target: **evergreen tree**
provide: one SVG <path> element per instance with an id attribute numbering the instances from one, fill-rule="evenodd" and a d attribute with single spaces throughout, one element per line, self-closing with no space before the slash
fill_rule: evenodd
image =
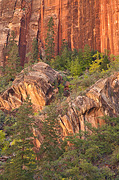
<path id="1" fill-rule="evenodd" d="M 47 62 L 50 62 L 51 60 L 54 56 L 54 46 L 55 48 L 54 39 L 54 21 L 52 17 L 51 17 L 48 23 L 47 28 L 48 28 L 47 31 L 47 36 L 45 40 L 45 48 L 46 58 Z"/>
<path id="2" fill-rule="evenodd" d="M 1 129 L 0 132 L 0 155 L 1 157 L 1 152 L 4 146 L 5 136 L 5 131 L 4 133 Z"/>
<path id="3" fill-rule="evenodd" d="M 71 63 L 70 71 L 73 76 L 79 75 L 77 76 L 81 75 L 82 71 L 81 66 L 80 66 L 78 57 L 76 57 L 75 60 L 72 60 Z"/>
<path id="4" fill-rule="evenodd" d="M 55 160 L 50 163 L 48 162 L 44 162 L 47 164 L 47 168 L 45 174 L 44 179 L 63 179 L 67 180 L 69 179 L 74 180 L 72 179 L 79 180 L 103 180 L 108 179 L 112 180 L 115 179 L 119 179 L 119 171 L 118 167 L 119 159 L 119 117 L 115 118 L 105 117 L 105 122 L 107 123 L 100 127 L 96 128 L 92 127 L 91 124 L 87 123 L 85 124 L 86 128 L 85 132 L 81 131 L 80 130 L 79 134 L 71 135 L 66 137 L 64 141 L 67 145 L 66 146 L 65 151 L 59 158 Z M 109 166 L 108 168 L 106 165 L 107 163 Z"/>
<path id="5" fill-rule="evenodd" d="M 14 125 L 13 134 L 11 140 L 12 138 L 11 144 L 10 142 L 9 146 L 6 151 L 6 154 L 9 158 L 5 165 L 5 171 L 4 169 L 3 179 L 12 180 L 12 179 L 17 180 L 27 180 L 29 179 L 33 180 L 34 172 L 36 168 L 36 158 L 35 154 L 33 150 L 33 141 L 34 137 L 33 133 L 34 121 L 32 109 L 32 105 L 29 99 L 27 99 L 20 107 L 16 115 L 17 120 L 15 124 Z"/>
<path id="6" fill-rule="evenodd" d="M 78 58 L 80 66 L 82 70 L 85 69 L 84 66 L 85 65 L 83 59 L 83 54 L 82 49 L 79 49 L 78 54 Z"/>
<path id="7" fill-rule="evenodd" d="M 84 64 L 83 69 L 84 71 L 87 67 L 88 69 L 90 64 L 92 61 L 92 55 L 91 51 L 90 46 L 86 44 L 84 47 L 83 58 L 83 63 L 84 61 L 83 65 Z"/>
<path id="8" fill-rule="evenodd" d="M 66 69 L 70 70 L 71 62 L 71 57 L 72 53 L 70 49 L 69 50 L 68 45 L 67 40 L 66 42 L 63 38 L 62 43 L 61 50 L 60 51 L 60 55 L 58 55 L 54 58 L 56 59 L 52 59 L 50 64 L 51 64 L 52 67 L 58 70 L 68 70 Z"/>
<path id="9" fill-rule="evenodd" d="M 108 53 L 109 53 L 106 49 L 105 52 L 103 55 L 103 60 L 100 67 L 101 70 L 107 70 L 108 69 L 108 65 L 110 62 L 108 57 Z"/>
<path id="10" fill-rule="evenodd" d="M 11 33 L 11 35 L 9 39 L 8 45 L 6 47 L 6 53 L 8 58 L 5 66 L 4 72 L 7 77 L 7 79 L 8 81 L 15 78 L 16 74 L 21 71 L 20 60 L 18 49 L 18 46 L 15 40 L 15 34 L 13 30 Z"/>
<path id="11" fill-rule="evenodd" d="M 0 92 L 4 91 L 10 84 L 11 86 L 11 84 L 15 77 L 21 70 L 22 68 L 20 64 L 20 59 L 19 55 L 17 42 L 15 40 L 15 34 L 13 30 L 10 37 L 9 36 L 9 40 L 8 43 L 4 49 L 4 55 L 6 58 L 4 67 L 1 67 L 2 71 L 3 72 L 1 77 L 0 78 Z"/>
<path id="12" fill-rule="evenodd" d="M 3 126 L 5 119 L 5 114 L 1 109 L 0 112 L 0 130 L 3 130 Z"/>
<path id="13" fill-rule="evenodd" d="M 33 40 L 32 47 L 33 59 L 33 63 L 34 63 L 38 61 L 38 41 L 35 37 Z"/>
<path id="14" fill-rule="evenodd" d="M 92 63 L 90 65 L 89 72 L 92 73 L 96 72 L 100 72 L 101 68 L 100 69 L 101 64 L 103 61 L 103 55 L 97 51 L 97 53 L 92 57 L 96 60 L 92 61 Z"/>
<path id="15" fill-rule="evenodd" d="M 47 107 L 45 112 L 47 117 L 46 117 L 44 122 L 43 123 L 42 131 L 41 131 L 44 138 L 40 148 L 39 154 L 40 156 L 39 168 L 40 167 L 39 173 L 43 180 L 44 179 L 52 179 L 52 173 L 50 167 L 50 165 L 53 161 L 58 159 L 63 152 L 63 142 L 61 136 L 61 129 L 58 117 L 58 111 L 56 105 L 57 104 L 53 104 Z"/>
<path id="16" fill-rule="evenodd" d="M 42 131 L 41 131 L 44 138 L 42 145 L 41 143 L 40 153 L 44 161 L 45 159 L 50 160 L 57 159 L 57 156 L 59 156 L 59 153 L 62 152 L 61 147 L 60 141 L 61 139 L 60 128 L 61 130 L 58 118 L 58 113 L 56 109 L 56 104 L 53 104 L 49 106 L 46 109 L 47 117 L 43 123 L 43 126 Z"/>
<path id="17" fill-rule="evenodd" d="M 27 67 L 32 65 L 33 64 L 38 62 L 38 42 L 36 38 L 34 38 L 32 44 L 32 51 L 26 54 L 26 56 L 28 63 L 26 63 L 24 67 L 26 68 Z"/>
<path id="18" fill-rule="evenodd" d="M 97 53 L 93 55 L 93 58 L 96 60 L 92 61 L 92 63 L 90 65 L 89 71 L 91 72 L 89 73 L 100 72 L 103 70 L 107 70 L 108 68 L 109 60 L 107 55 L 105 54 L 99 53 L 97 50 Z"/>

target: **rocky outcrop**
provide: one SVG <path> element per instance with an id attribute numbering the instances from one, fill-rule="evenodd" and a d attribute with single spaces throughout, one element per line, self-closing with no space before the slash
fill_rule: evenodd
<path id="1" fill-rule="evenodd" d="M 2 53 L 4 46 L 8 39 L 8 35 L 11 30 L 14 30 L 17 36 L 16 39 L 19 45 L 19 52 L 21 59 L 21 63 L 23 66 L 25 59 L 25 55 L 31 50 L 32 46 L 32 42 L 34 38 L 38 38 L 39 49 L 39 53 L 43 53 L 41 54 L 44 55 L 44 48 L 45 40 L 47 32 L 47 24 L 51 15 L 54 19 L 55 43 L 55 53 L 57 54 L 60 50 L 62 39 L 66 39 L 68 43 L 70 48 L 83 48 L 85 44 L 89 44 L 92 48 L 103 52 L 105 48 L 106 49 L 110 50 L 110 54 L 119 55 L 119 21 L 118 23 L 119 15 L 119 4 L 118 0 L 92 0 L 88 1 L 76 0 L 0 0 L 0 59 L 1 65 L 3 60 L 3 53 Z"/>
<path id="2" fill-rule="evenodd" d="M 48 65 L 42 62 L 41 62 L 27 68 L 20 73 L 16 78 L 13 83 L 11 87 L 4 92 L 0 97 L 0 109 L 9 111 L 13 109 L 18 108 L 21 104 L 26 98 L 29 95 L 33 104 L 33 107 L 35 111 L 43 109 L 42 108 L 42 107 L 49 104 L 53 96 L 53 84 L 57 77 L 60 78 L 60 77 L 59 73 L 54 70 Z"/>
<path id="3" fill-rule="evenodd" d="M 105 123 L 104 121 L 105 120 L 100 117 L 103 117 L 105 115 L 113 117 L 115 117 L 119 116 L 119 73 L 116 73 L 110 77 L 105 79 L 101 79 L 98 81 L 92 86 L 87 91 L 86 96 L 78 96 L 72 103 L 70 99 L 69 100 L 69 106 L 68 111 L 66 115 L 61 117 L 62 127 L 64 130 L 64 136 L 66 136 L 68 132 L 73 133 L 78 133 L 80 129 L 81 130 L 85 130 L 85 123 L 86 121 L 92 124 L 93 127 L 98 127 L 98 125 L 101 125 Z"/>
<path id="4" fill-rule="evenodd" d="M 96 127 L 100 125 L 104 124 L 104 120 L 101 117 L 105 115 L 115 117 L 119 115 L 119 73 L 116 73 L 110 77 L 105 79 L 101 79 L 88 89 L 85 96 L 79 96 L 73 101 L 70 96 L 66 99 L 66 105 L 60 105 L 59 115 L 59 119 L 61 123 L 61 126 L 63 130 L 63 136 L 65 136 L 69 133 L 77 133 L 81 130 L 85 130 L 85 123 L 86 121 L 92 124 L 92 126 Z M 26 98 L 28 94 L 29 95 L 35 111 L 42 110 L 44 106 L 50 104 L 55 93 L 54 87 L 54 83 L 57 84 L 62 82 L 62 78 L 60 74 L 54 70 L 48 65 L 42 62 L 40 62 L 22 71 L 13 82 L 12 86 L 7 90 L 0 96 L 0 109 L 5 110 L 12 110 L 19 107 Z M 65 106 L 65 113 L 62 111 Z"/>

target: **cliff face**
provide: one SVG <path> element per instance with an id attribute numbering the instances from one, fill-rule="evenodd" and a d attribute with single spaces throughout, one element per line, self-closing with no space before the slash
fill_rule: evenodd
<path id="1" fill-rule="evenodd" d="M 18 42 L 19 46 L 19 51 L 22 65 L 24 64 L 25 56 L 31 49 L 33 38 L 37 38 L 39 45 L 39 52 L 43 54 L 44 52 L 44 46 L 46 34 L 47 32 L 46 28 L 50 17 L 52 16 L 54 20 L 55 42 L 55 50 L 56 54 L 60 49 L 62 39 L 67 39 L 68 43 L 71 48 L 83 48 L 85 44 L 89 44 L 92 48 L 103 52 L 105 49 L 109 49 L 112 54 L 119 55 L 119 4 L 119 0 L 92 0 L 88 1 L 76 0 L 0 0 L 0 61 L 2 64 L 3 58 L 2 52 L 4 45 L 7 41 L 8 34 L 11 30 L 15 31 L 17 36 L 16 38 Z"/>

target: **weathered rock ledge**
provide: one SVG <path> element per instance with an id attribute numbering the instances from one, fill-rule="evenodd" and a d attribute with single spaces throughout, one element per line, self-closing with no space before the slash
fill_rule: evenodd
<path id="1" fill-rule="evenodd" d="M 26 98 L 29 95 L 33 104 L 34 110 L 41 110 L 43 106 L 47 105 L 52 98 L 53 94 L 53 85 L 52 85 L 59 74 L 59 73 L 54 70 L 48 65 L 42 62 L 39 62 L 31 67 L 27 68 L 20 73 L 13 82 L 11 87 L 4 92 L 0 97 L 0 109 L 9 111 L 13 109 L 18 108 L 21 104 Z"/>
<path id="2" fill-rule="evenodd" d="M 67 111 L 65 115 L 59 115 L 61 123 L 61 126 L 63 130 L 63 136 L 65 136 L 69 133 L 76 133 L 80 130 L 85 130 L 85 122 L 87 121 L 95 127 L 104 123 L 104 119 L 98 118 L 107 115 L 115 117 L 119 115 L 119 72 L 118 72 L 108 78 L 98 80 L 94 85 L 90 87 L 85 96 L 78 96 L 75 100 L 71 100 L 69 95 L 67 99 L 68 107 Z M 42 110 L 43 106 L 44 106 L 50 103 L 54 94 L 53 88 L 54 88 L 53 84 L 56 80 L 56 79 L 61 77 L 58 72 L 54 70 L 48 65 L 42 62 L 39 62 L 30 68 L 23 71 L 17 76 L 13 83 L 13 85 L 0 96 L 0 109 L 12 111 L 11 110 L 19 107 L 23 101 L 29 95 L 33 104 L 34 110 Z"/>
<path id="3" fill-rule="evenodd" d="M 119 116 L 119 72 L 116 73 L 108 78 L 104 79 L 101 79 L 94 84 L 94 85 L 90 87 L 86 94 L 86 96 L 78 96 L 72 103 L 70 100 L 69 104 L 69 108 L 67 113 L 65 116 L 61 117 L 62 121 L 62 126 L 64 130 L 64 136 L 68 134 L 66 133 L 78 133 L 80 129 L 81 130 L 85 130 L 85 123 L 86 121 L 92 124 L 93 127 L 98 127 L 98 125 L 100 125 L 104 124 L 104 120 L 100 117 L 102 117 L 105 115 L 113 117 L 115 117 Z"/>

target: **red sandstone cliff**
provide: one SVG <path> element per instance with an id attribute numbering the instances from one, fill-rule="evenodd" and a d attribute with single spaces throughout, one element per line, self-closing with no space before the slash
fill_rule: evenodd
<path id="1" fill-rule="evenodd" d="M 44 44 L 45 40 L 47 23 L 51 15 L 54 19 L 55 24 L 54 28 L 55 32 L 55 48 L 56 54 L 59 50 L 61 45 L 61 39 L 67 39 L 68 43 L 71 48 L 83 48 L 85 44 L 89 44 L 92 48 L 100 51 L 104 51 L 104 49 L 109 49 L 112 54 L 119 55 L 119 0 L 66 0 L 0 0 L 0 61 L 2 65 L 3 57 L 2 51 L 5 43 L 7 43 L 7 38 L 9 31 L 14 30 L 17 36 L 16 38 L 18 42 L 19 46 L 19 51 L 22 65 L 24 64 L 25 54 L 31 50 L 32 41 L 34 37 L 38 38 L 39 46 L 39 52 L 43 53 Z"/>

